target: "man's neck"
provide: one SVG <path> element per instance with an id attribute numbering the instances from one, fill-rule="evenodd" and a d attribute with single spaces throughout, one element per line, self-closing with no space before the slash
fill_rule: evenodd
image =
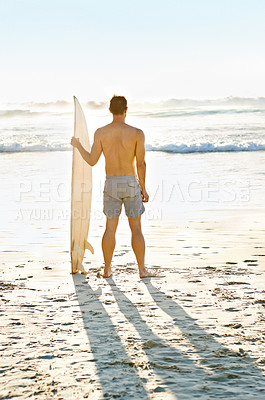
<path id="1" fill-rule="evenodd" d="M 113 123 L 125 123 L 125 116 L 126 118 L 125 114 L 121 114 L 123 115 L 113 115 Z"/>

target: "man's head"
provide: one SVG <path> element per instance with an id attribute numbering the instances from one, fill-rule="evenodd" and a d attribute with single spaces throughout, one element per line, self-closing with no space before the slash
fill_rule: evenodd
<path id="1" fill-rule="evenodd" d="M 127 101 L 125 97 L 121 96 L 114 95 L 111 100 L 109 109 L 110 111 L 113 115 L 123 115 L 127 110 Z"/>

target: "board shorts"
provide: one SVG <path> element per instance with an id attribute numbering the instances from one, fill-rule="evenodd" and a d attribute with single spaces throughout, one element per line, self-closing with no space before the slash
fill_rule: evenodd
<path id="1" fill-rule="evenodd" d="M 131 218 L 139 216 L 144 213 L 145 209 L 142 200 L 141 189 L 135 175 L 129 175 L 127 176 L 107 176 L 105 183 L 103 197 L 103 211 L 105 215 L 109 218 L 118 218 L 120 215 L 122 207 L 122 204 L 124 204 L 126 214 L 128 218 Z"/>

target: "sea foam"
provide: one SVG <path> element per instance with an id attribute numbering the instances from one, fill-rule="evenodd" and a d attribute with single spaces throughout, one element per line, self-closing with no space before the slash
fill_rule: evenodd
<path id="1" fill-rule="evenodd" d="M 155 146 L 148 144 L 146 146 L 146 151 L 150 151 L 170 153 L 188 154 L 189 153 L 202 153 L 225 152 L 238 152 L 265 151 L 265 145 L 253 143 L 250 143 L 246 145 L 215 145 L 211 143 L 202 143 L 200 144 L 194 144 L 190 145 L 182 144 L 177 145 L 173 144 L 169 144 L 160 146 Z M 32 145 L 22 145 L 18 143 L 15 143 L 11 145 L 0 145 L 0 153 L 25 152 L 38 152 L 61 151 L 69 151 L 73 148 L 69 145 L 46 145 L 42 144 Z"/>
<path id="2" fill-rule="evenodd" d="M 262 144 L 250 143 L 243 145 L 236 145 L 232 144 L 226 145 L 215 145 L 211 143 L 204 143 L 200 144 L 191 144 L 193 145 L 179 144 L 180 145 L 171 144 L 159 146 L 146 145 L 146 151 L 157 151 L 171 153 L 181 153 L 185 154 L 190 153 L 201 153 L 224 152 L 231 152 L 254 151 L 265 151 L 265 145 Z"/>

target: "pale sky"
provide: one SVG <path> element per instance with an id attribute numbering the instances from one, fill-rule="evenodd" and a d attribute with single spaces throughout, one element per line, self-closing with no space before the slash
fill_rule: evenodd
<path id="1" fill-rule="evenodd" d="M 0 0 L 0 27 L 1 47 L 0 102 L 11 101 L 53 101 L 59 99 L 71 100 L 74 94 L 82 101 L 91 100 L 107 100 L 115 93 L 124 95 L 131 99 L 202 98 L 211 98 L 231 96 L 256 97 L 265 95 L 265 0 L 83 0 Z"/>

